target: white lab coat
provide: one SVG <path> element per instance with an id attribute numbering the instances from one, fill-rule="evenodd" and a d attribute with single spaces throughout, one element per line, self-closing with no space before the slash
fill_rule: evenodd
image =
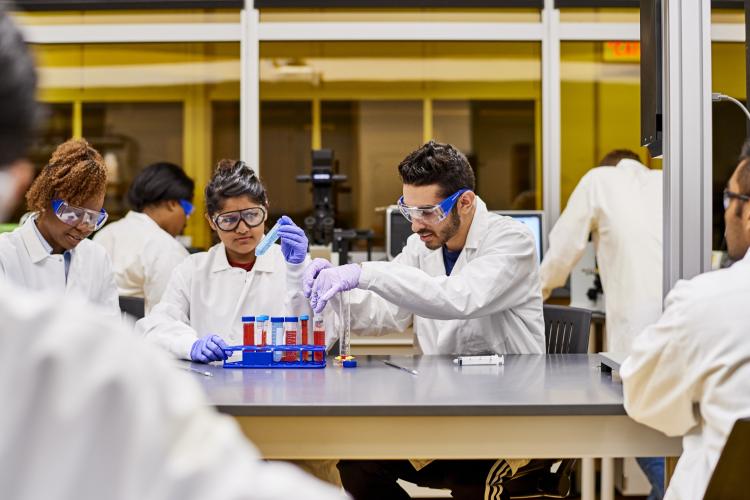
<path id="1" fill-rule="evenodd" d="M 130 335 L 111 335 L 120 331 L 86 303 L 52 294 L 31 293 L 0 282 L 0 400 L 4 402 L 0 418 L 0 482 L 3 498 L 17 500 L 132 500 L 249 499 L 276 500 L 302 498 L 319 500 L 345 498 L 344 494 L 286 464 L 263 462 L 254 447 L 244 439 L 235 421 L 212 410 L 192 374 L 176 369 L 165 355 Z"/>
<path id="2" fill-rule="evenodd" d="M 549 247 L 540 269 L 543 294 L 547 299 L 552 289 L 563 285 L 572 269 L 582 256 L 591 232 L 596 247 L 598 266 L 606 299 L 608 351 L 629 353 L 632 339 L 647 326 L 655 322 L 661 314 L 662 296 L 662 171 L 649 169 L 635 160 L 624 159 L 615 167 L 600 167 L 592 169 L 581 180 L 570 197 L 567 205 L 549 236 Z"/>
<path id="3" fill-rule="evenodd" d="M 252 316 L 264 314 L 270 316 L 313 315 L 309 303 L 302 293 L 302 274 L 309 260 L 297 265 L 287 264 L 278 245 L 273 245 L 263 256 L 257 257 L 253 269 L 249 272 L 229 266 L 224 245 L 220 243 L 205 252 L 191 255 L 176 267 L 161 301 L 147 316 L 136 323 L 136 331 L 180 358 L 189 359 L 192 345 L 198 338 L 208 334 L 218 334 L 230 345 L 241 345 L 243 340 L 242 316 Z"/>
<path id="4" fill-rule="evenodd" d="M 115 285 L 110 261 L 104 249 L 96 243 L 88 239 L 83 240 L 71 250 L 71 258 L 68 276 L 66 281 L 64 259 L 62 254 L 50 254 L 44 247 L 33 226 L 35 217 L 29 217 L 22 226 L 9 233 L 0 234 L 0 277 L 19 286 L 34 290 L 52 291 L 60 295 L 66 294 L 77 295 L 107 310 L 111 318 L 119 321 L 120 313 L 117 289 Z"/>
<path id="5" fill-rule="evenodd" d="M 367 262 L 362 264 L 359 289 L 350 291 L 352 329 L 366 333 L 377 333 L 395 329 L 404 330 L 412 321 L 419 346 L 424 354 L 473 354 L 485 352 L 508 353 L 543 353 L 545 349 L 543 313 L 534 238 L 525 225 L 510 218 L 488 212 L 485 203 L 477 196 L 475 214 L 463 249 L 450 276 L 446 276 L 442 250 L 429 250 L 416 234 L 408 238 L 406 248 L 391 262 Z"/>
<path id="6" fill-rule="evenodd" d="M 188 250 L 146 214 L 138 212 L 130 211 L 123 219 L 109 224 L 96 233 L 94 240 L 105 248 L 112 262 L 115 280 L 119 295 L 144 298 L 146 315 L 159 302 L 169 281 L 173 269 L 189 255 Z"/>
<path id="7" fill-rule="evenodd" d="M 747 329 L 750 324 L 750 256 L 746 256 L 730 268 L 700 275 L 689 281 L 680 281 L 668 295 L 664 313 L 659 320 L 636 337 L 632 351 L 621 367 L 625 398 L 625 408 L 632 418 L 672 436 L 683 436 L 683 450 L 664 500 L 701 499 L 735 420 L 750 416 L 750 336 Z"/>

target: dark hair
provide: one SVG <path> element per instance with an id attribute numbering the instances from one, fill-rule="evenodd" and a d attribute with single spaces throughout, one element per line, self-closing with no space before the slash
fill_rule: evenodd
<path id="1" fill-rule="evenodd" d="M 404 184 L 419 186 L 437 184 L 440 188 L 441 197 L 447 197 L 459 190 L 465 188 L 473 191 L 475 186 L 475 178 L 472 168 L 464 154 L 459 151 L 449 144 L 444 144 L 430 141 L 407 156 L 398 166 L 399 174 Z"/>
<path id="2" fill-rule="evenodd" d="M 631 150 L 625 149 L 617 149 L 609 152 L 605 155 L 599 163 L 600 166 L 617 166 L 622 160 L 627 159 L 635 160 L 640 162 L 640 158 L 639 155 Z"/>
<path id="3" fill-rule="evenodd" d="M 135 210 L 142 211 L 144 207 L 164 201 L 185 199 L 186 200 L 193 200 L 194 184 L 192 179 L 186 175 L 183 169 L 174 164 L 166 162 L 157 162 L 146 167 L 134 178 L 127 195 L 128 201 Z"/>
<path id="4" fill-rule="evenodd" d="M 0 80 L 0 136 L 0 167 L 8 165 L 25 155 L 40 117 L 40 108 L 36 100 L 37 77 L 32 56 L 19 30 L 0 3 L 0 66 L 2 73 Z"/>
<path id="5" fill-rule="evenodd" d="M 206 211 L 210 215 L 218 213 L 221 209 L 224 201 L 229 198 L 241 196 L 247 196 L 253 201 L 266 207 L 268 206 L 266 191 L 264 186 L 258 177 L 255 171 L 242 161 L 222 159 L 218 163 L 211 179 L 205 190 Z"/>

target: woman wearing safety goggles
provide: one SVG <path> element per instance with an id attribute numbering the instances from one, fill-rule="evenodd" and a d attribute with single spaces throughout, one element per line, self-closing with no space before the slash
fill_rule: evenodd
<path id="1" fill-rule="evenodd" d="M 160 300 L 175 267 L 189 255 L 187 250 L 175 237 L 182 233 L 193 210 L 194 183 L 178 165 L 161 162 L 146 166 L 134 179 L 129 189 L 127 199 L 132 208 L 122 219 L 109 224 L 95 235 L 94 240 L 105 248 L 112 261 L 116 284 L 121 296 L 143 298 L 146 315 Z"/>
<path id="2" fill-rule="evenodd" d="M 118 294 L 115 286 L 110 262 L 103 248 L 87 238 L 107 222 L 107 213 L 103 208 L 106 186 L 106 167 L 100 154 L 83 139 L 68 140 L 56 148 L 48 164 L 44 167 L 26 195 L 28 206 L 34 213 L 22 226 L 12 232 L 0 236 L 0 270 L 10 280 L 28 288 L 78 294 L 92 302 L 106 307 L 119 318 Z"/>
<path id="3" fill-rule="evenodd" d="M 223 360 L 227 357 L 223 349 L 228 345 L 243 344 L 242 317 L 255 315 L 288 316 L 311 315 L 312 311 L 301 290 L 301 279 L 307 261 L 308 240 L 303 230 L 295 225 L 289 217 L 283 216 L 279 221 L 280 245 L 272 245 L 266 253 L 255 255 L 256 248 L 264 236 L 264 228 L 275 223 L 268 215 L 269 204 L 265 188 L 253 170 L 242 161 L 222 160 L 205 190 L 206 218 L 221 241 L 206 252 L 193 254 L 176 267 L 162 299 L 145 318 L 137 323 L 136 330 L 180 358 L 204 363 Z"/>

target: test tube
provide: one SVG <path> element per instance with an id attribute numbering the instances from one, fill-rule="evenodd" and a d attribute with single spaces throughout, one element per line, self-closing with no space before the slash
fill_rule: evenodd
<path id="1" fill-rule="evenodd" d="M 243 345 L 248 346 L 255 345 L 255 316 L 242 316 L 243 330 Z"/>
<path id="2" fill-rule="evenodd" d="M 309 339 L 308 340 L 309 324 L 309 315 L 302 315 L 299 317 L 300 321 L 300 336 L 297 343 L 303 345 L 308 345 Z M 310 361 L 310 352 L 306 352 L 302 351 L 300 357 L 301 355 L 301 361 Z"/>
<path id="3" fill-rule="evenodd" d="M 349 291 L 341 293 L 339 303 L 339 348 L 340 346 L 339 359 L 342 361 L 351 355 L 350 342 L 350 306 Z"/>
<path id="4" fill-rule="evenodd" d="M 325 327 L 323 315 L 319 315 L 314 317 L 313 329 L 314 345 L 319 346 L 325 346 L 326 342 L 325 337 Z M 316 351 L 314 354 L 314 360 L 317 362 L 322 362 L 324 357 L 324 353 Z"/>
<path id="5" fill-rule="evenodd" d="M 263 346 L 267 345 L 267 336 L 266 332 L 268 317 L 267 315 L 261 315 L 256 317 L 255 328 L 255 346 Z"/>
<path id="6" fill-rule="evenodd" d="M 275 346 L 279 346 L 284 344 L 284 317 L 271 317 L 271 331 L 272 337 L 270 340 L 271 344 Z M 274 363 L 275 362 L 281 361 L 282 355 L 282 351 L 274 351 L 273 356 Z"/>
<path id="7" fill-rule="evenodd" d="M 285 345 L 297 345 L 298 329 L 298 318 L 295 316 L 290 316 L 285 318 Z M 290 351 L 285 351 L 283 355 L 283 360 L 289 362 L 294 362 L 299 360 L 296 352 Z"/>
<path id="8" fill-rule="evenodd" d="M 261 256 L 268 251 L 268 250 L 275 242 L 279 237 L 278 230 L 281 225 L 280 219 L 269 231 L 258 244 L 255 249 L 255 256 Z"/>

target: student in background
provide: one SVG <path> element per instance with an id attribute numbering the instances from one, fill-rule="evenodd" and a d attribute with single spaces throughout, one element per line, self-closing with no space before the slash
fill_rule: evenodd
<path id="1" fill-rule="evenodd" d="M 263 237 L 269 204 L 265 188 L 253 170 L 242 161 L 222 160 L 205 190 L 206 216 L 211 227 L 222 241 L 207 251 L 191 255 L 176 267 L 160 303 L 144 318 L 136 324 L 136 330 L 177 357 L 204 363 L 226 359 L 222 349 L 229 342 L 236 345 L 242 343 L 242 316 L 266 314 L 271 316 L 312 315 L 309 305 L 302 293 L 301 282 L 307 256 L 308 242 L 304 232 L 285 216 L 280 231 L 281 245 L 274 245 L 262 256 L 255 256 L 255 249 Z"/>
<path id="2" fill-rule="evenodd" d="M 147 166 L 134 179 L 128 192 L 128 201 L 133 208 L 123 219 L 109 224 L 95 235 L 94 240 L 105 248 L 112 261 L 115 279 L 119 295 L 144 298 L 146 314 L 160 301 L 174 268 L 188 256 L 188 251 L 174 238 L 182 232 L 193 209 L 192 203 L 194 188 L 194 183 L 178 165 L 162 162 Z"/>
<path id="3" fill-rule="evenodd" d="M 543 296 L 546 301 L 553 289 L 563 285 L 574 266 L 582 256 L 591 235 L 596 247 L 597 262 L 606 299 L 606 350 L 628 354 L 636 335 L 660 317 L 662 300 L 662 171 L 650 169 L 641 163 L 637 153 L 627 150 L 612 150 L 602 159 L 599 166 L 586 173 L 571 195 L 566 207 L 549 235 L 549 246 L 540 269 Z M 657 500 L 663 497 L 664 459 L 659 457 L 643 457 L 636 459 L 652 486 L 648 500 Z"/>
<path id="4" fill-rule="evenodd" d="M 11 232 L 0 235 L 0 275 L 10 282 L 29 289 L 51 291 L 61 294 L 76 294 L 95 304 L 100 305 L 119 317 L 118 296 L 109 259 L 104 249 L 87 238 L 107 221 L 107 214 L 103 207 L 106 188 L 106 169 L 102 156 L 83 139 L 71 139 L 56 148 L 48 164 L 44 167 L 26 195 L 28 207 L 34 213 L 22 226 Z"/>

